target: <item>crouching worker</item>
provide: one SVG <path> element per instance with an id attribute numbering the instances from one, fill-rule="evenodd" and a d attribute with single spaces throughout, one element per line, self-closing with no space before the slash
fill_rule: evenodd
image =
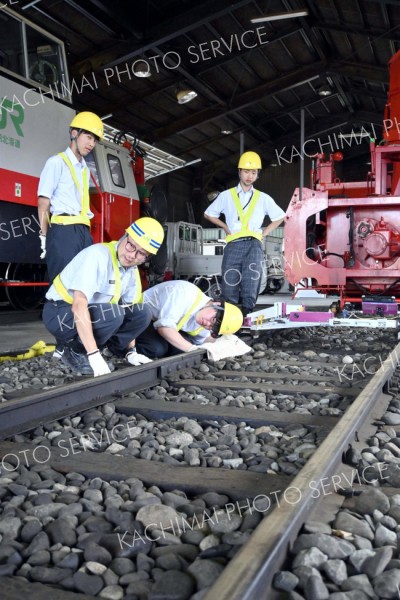
<path id="1" fill-rule="evenodd" d="M 226 302 L 215 302 L 207 296 L 195 285 L 186 281 L 168 281 L 155 286 L 145 291 L 143 295 L 143 303 L 150 311 L 153 322 L 137 337 L 136 344 L 139 352 L 151 358 L 158 358 L 168 355 L 172 355 L 193 350 L 205 342 L 214 342 L 218 335 L 233 334 L 239 330 L 242 325 L 243 317 L 239 308 Z"/>
<path id="2" fill-rule="evenodd" d="M 156 254 L 164 238 L 164 231 L 160 223 L 151 218 L 145 217 L 139 219 L 126 229 L 126 233 L 119 241 L 95 244 L 81 251 L 62 271 L 55 279 L 46 296 L 47 300 L 43 312 L 43 321 L 47 328 L 63 345 L 62 361 L 74 370 L 85 374 L 97 376 L 110 373 L 110 369 L 99 350 L 106 345 L 111 352 L 117 356 L 125 356 L 128 362 L 135 366 L 151 361 L 136 352 L 135 343 L 136 337 L 149 325 L 151 318 L 151 310 L 142 304 L 142 291 L 138 266 L 152 254 Z"/>

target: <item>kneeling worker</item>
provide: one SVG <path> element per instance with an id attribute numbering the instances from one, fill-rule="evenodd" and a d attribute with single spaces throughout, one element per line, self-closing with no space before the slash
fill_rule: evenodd
<path id="1" fill-rule="evenodd" d="M 135 366 L 151 361 L 136 352 L 135 339 L 148 325 L 151 319 L 151 311 L 142 304 L 142 291 L 138 266 L 152 254 L 156 254 L 164 238 L 164 230 L 160 223 L 148 216 L 139 219 L 126 229 L 126 233 L 119 241 L 95 244 L 81 251 L 62 271 L 55 279 L 46 296 L 47 300 L 43 312 L 43 321 L 49 331 L 64 344 L 62 359 L 65 364 L 82 373 L 97 376 L 110 373 L 109 367 L 98 349 L 106 344 L 113 354 L 126 357 L 129 363 Z"/>
<path id="2" fill-rule="evenodd" d="M 153 322 L 137 337 L 136 344 L 138 351 L 152 359 L 194 350 L 200 345 L 206 342 L 213 342 L 219 335 L 236 333 L 242 325 L 243 317 L 239 308 L 226 302 L 215 302 L 207 296 L 195 285 L 186 281 L 181 280 L 164 282 L 145 291 L 143 295 L 143 303 L 150 311 Z"/>

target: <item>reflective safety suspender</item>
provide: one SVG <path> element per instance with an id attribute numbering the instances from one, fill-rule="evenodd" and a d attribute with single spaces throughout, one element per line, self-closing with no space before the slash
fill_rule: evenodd
<path id="1" fill-rule="evenodd" d="M 228 235 L 226 238 L 226 242 L 229 243 L 229 242 L 242 237 L 253 237 L 261 241 L 262 239 L 262 233 L 255 232 L 248 229 L 248 225 L 251 217 L 254 211 L 258 200 L 260 196 L 260 191 L 256 189 L 245 214 L 241 205 L 236 189 L 237 188 L 231 188 L 230 191 L 242 227 L 240 231 L 233 234 Z"/>
<path id="2" fill-rule="evenodd" d="M 200 289 L 197 289 L 196 297 L 193 303 L 187 312 L 183 316 L 180 320 L 177 325 L 178 332 L 186 323 L 189 319 L 192 314 L 200 304 L 202 300 L 203 294 Z M 195 330 L 186 333 L 192 336 L 196 335 L 205 328 L 201 326 Z"/>
<path id="3" fill-rule="evenodd" d="M 115 281 L 114 295 L 110 301 L 111 304 L 116 304 L 119 302 L 121 295 L 121 276 L 118 265 L 117 253 L 115 249 L 116 240 L 108 243 L 102 244 L 107 247 L 111 256 Z M 60 275 L 59 275 L 54 279 L 53 283 L 56 290 L 63 300 L 70 304 L 73 304 L 73 297 L 68 292 L 61 280 Z M 139 269 L 135 267 L 136 292 L 132 304 L 140 302 L 142 295 L 142 289 Z"/>
<path id="4" fill-rule="evenodd" d="M 77 215 L 70 216 L 68 215 L 53 215 L 51 218 L 51 223 L 64 225 L 79 224 L 90 226 L 90 220 L 88 216 L 88 213 L 90 209 L 89 188 L 89 179 L 88 168 L 84 168 L 83 179 L 83 190 L 78 179 L 76 173 L 72 164 L 66 153 L 62 152 L 59 155 L 68 167 L 75 185 L 79 192 L 81 199 L 81 212 Z"/>

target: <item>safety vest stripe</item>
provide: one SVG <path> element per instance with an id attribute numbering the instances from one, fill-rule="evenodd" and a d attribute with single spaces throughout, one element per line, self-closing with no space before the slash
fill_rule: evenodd
<path id="1" fill-rule="evenodd" d="M 53 215 L 51 218 L 51 222 L 55 224 L 69 225 L 72 224 L 84 224 L 90 226 L 90 221 L 88 214 L 90 207 L 89 188 L 88 167 L 85 168 L 83 174 L 83 189 L 77 177 L 76 173 L 70 160 L 64 152 L 60 152 L 59 155 L 68 167 L 75 185 L 81 197 L 81 212 L 77 215 Z"/>
<path id="2" fill-rule="evenodd" d="M 203 298 L 203 294 L 199 288 L 196 293 L 195 299 L 193 303 L 189 309 L 183 316 L 180 320 L 177 325 L 177 330 L 180 331 L 185 324 L 196 309 L 200 304 Z M 198 334 L 204 328 L 202 326 L 193 331 L 187 332 L 190 335 L 194 336 Z"/>
<path id="3" fill-rule="evenodd" d="M 111 304 L 116 304 L 119 302 L 121 295 L 121 276 L 118 265 L 117 253 L 115 247 L 116 241 L 102 244 L 107 247 L 110 253 L 112 262 L 115 284 L 113 297 L 110 301 Z M 73 296 L 70 295 L 61 280 L 60 275 L 59 275 L 54 279 L 53 283 L 56 290 L 63 300 L 70 304 L 73 304 Z M 139 270 L 136 266 L 135 271 L 135 276 L 136 290 L 134 299 L 133 299 L 132 304 L 139 303 L 142 299 L 142 288 Z"/>
<path id="4" fill-rule="evenodd" d="M 225 241 L 228 243 L 233 240 L 243 237 L 253 237 L 261 241 L 262 239 L 262 233 L 256 232 L 249 230 L 248 226 L 250 219 L 254 212 L 258 200 L 260 196 L 260 190 L 255 190 L 245 214 L 244 212 L 239 199 L 236 188 L 231 188 L 230 192 L 241 223 L 241 230 L 227 236 Z"/>

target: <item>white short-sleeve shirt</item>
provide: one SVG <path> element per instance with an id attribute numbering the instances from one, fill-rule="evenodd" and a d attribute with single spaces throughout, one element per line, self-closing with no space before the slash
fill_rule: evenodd
<path id="1" fill-rule="evenodd" d="M 104 303 L 109 303 L 114 296 L 115 288 L 115 278 L 111 255 L 106 245 L 98 243 L 91 246 L 79 252 L 63 270 L 60 275 L 61 281 L 72 297 L 75 290 L 83 293 L 86 297 L 89 304 Z M 122 267 L 118 261 L 119 270 L 121 277 L 121 303 L 131 304 L 136 294 L 136 277 L 135 272 L 137 267 L 133 266 L 128 268 Z M 58 293 L 53 283 L 46 295 L 46 299 L 58 301 L 63 299 Z M 119 241 L 114 246 L 117 248 Z"/>
<path id="2" fill-rule="evenodd" d="M 144 304 L 150 309 L 152 316 L 153 324 L 156 329 L 160 327 L 168 327 L 177 330 L 177 326 L 182 318 L 192 307 L 200 290 L 192 283 L 182 280 L 175 281 L 167 281 L 145 290 L 143 294 Z M 180 330 L 187 332 L 194 331 L 199 328 L 199 324 L 195 321 L 196 313 L 208 303 L 212 299 L 201 292 L 201 299 L 192 314 Z M 193 342 L 198 345 L 202 343 L 211 333 L 207 330 L 203 329 L 195 336 L 193 336 Z"/>
<path id="3" fill-rule="evenodd" d="M 224 214 L 227 225 L 232 234 L 240 231 L 242 227 L 230 190 L 225 190 L 218 195 L 204 213 L 209 216 L 219 218 L 222 212 Z M 254 232 L 262 233 L 262 225 L 265 216 L 269 216 L 272 222 L 280 220 L 285 217 L 285 213 L 267 193 L 260 192 L 260 196 L 249 222 L 249 229 Z M 252 196 L 256 191 L 253 186 L 248 192 L 245 192 L 239 183 L 236 189 L 242 207 L 249 206 Z"/>
<path id="4" fill-rule="evenodd" d="M 71 175 L 70 169 L 64 161 L 58 154 L 48 159 L 41 173 L 38 188 L 38 195 L 50 199 L 50 214 L 55 215 L 65 214 L 72 215 L 78 215 L 81 211 L 82 205 L 80 192 L 77 188 Z M 82 191 L 84 179 L 90 176 L 88 168 L 84 159 L 78 160 L 70 148 L 66 148 L 65 153 L 71 162 Z M 93 213 L 89 210 L 87 214 L 89 218 L 93 218 Z M 87 171 L 87 175 L 83 176 L 85 171 Z"/>

